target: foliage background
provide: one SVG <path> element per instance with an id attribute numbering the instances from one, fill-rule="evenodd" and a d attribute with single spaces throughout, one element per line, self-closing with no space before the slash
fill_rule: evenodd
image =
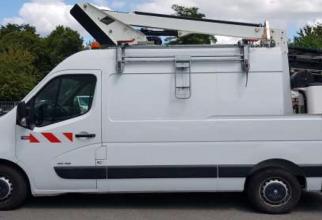
<path id="1" fill-rule="evenodd" d="M 28 25 L 19 25 L 9 24 L 0 28 L 0 101 L 15 101 L 20 100 L 52 69 L 65 58 L 83 49 L 83 40 L 77 32 L 65 27 L 59 26 L 51 33 L 47 37 L 42 37 L 37 34 L 35 28 Z"/>
<path id="2" fill-rule="evenodd" d="M 318 49 L 322 49 L 322 24 L 318 24 L 311 26 L 307 25 L 298 32 L 296 37 L 295 37 L 293 43 L 292 41 L 291 46 L 299 47 L 304 48 Z"/>

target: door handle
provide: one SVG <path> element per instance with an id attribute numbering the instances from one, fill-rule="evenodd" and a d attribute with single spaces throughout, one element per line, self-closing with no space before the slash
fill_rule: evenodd
<path id="1" fill-rule="evenodd" d="M 78 138 L 86 138 L 90 139 L 91 138 L 95 138 L 96 136 L 96 134 L 82 133 L 78 134 L 76 134 L 75 137 Z"/>

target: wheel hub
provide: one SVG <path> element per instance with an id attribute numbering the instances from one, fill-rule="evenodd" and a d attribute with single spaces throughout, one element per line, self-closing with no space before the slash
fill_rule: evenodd
<path id="1" fill-rule="evenodd" d="M 4 177 L 0 177 L 0 200 L 4 200 L 8 198 L 11 194 L 13 189 L 10 180 Z"/>
<path id="2" fill-rule="evenodd" d="M 263 184 L 262 191 L 262 195 L 265 201 L 270 204 L 273 205 L 280 205 L 284 203 L 289 199 L 290 195 L 289 190 L 287 184 L 280 180 L 269 180 Z"/>

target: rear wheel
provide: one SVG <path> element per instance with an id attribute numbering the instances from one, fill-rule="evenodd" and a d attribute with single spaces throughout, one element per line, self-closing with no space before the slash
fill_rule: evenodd
<path id="1" fill-rule="evenodd" d="M 0 165 L 0 210 L 9 210 L 14 209 L 22 205 L 26 198 L 27 198 L 28 192 L 28 186 L 26 181 L 22 173 L 17 170 L 13 168 L 8 166 L 4 166 Z"/>
<path id="2" fill-rule="evenodd" d="M 248 181 L 247 189 L 247 193 L 250 201 L 255 208 L 260 211 L 271 214 L 281 214 L 290 212 L 298 203 L 300 199 L 302 190 L 300 184 L 295 176 L 281 169 L 267 169 L 254 174 Z"/>

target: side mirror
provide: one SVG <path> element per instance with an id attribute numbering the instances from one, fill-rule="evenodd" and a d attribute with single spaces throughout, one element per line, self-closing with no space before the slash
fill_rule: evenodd
<path id="1" fill-rule="evenodd" d="M 29 116 L 29 112 L 27 108 L 27 106 L 25 102 L 20 102 L 17 106 L 17 111 L 16 124 L 24 128 L 28 129 L 33 130 L 33 126 L 31 126 L 32 124 Z"/>

